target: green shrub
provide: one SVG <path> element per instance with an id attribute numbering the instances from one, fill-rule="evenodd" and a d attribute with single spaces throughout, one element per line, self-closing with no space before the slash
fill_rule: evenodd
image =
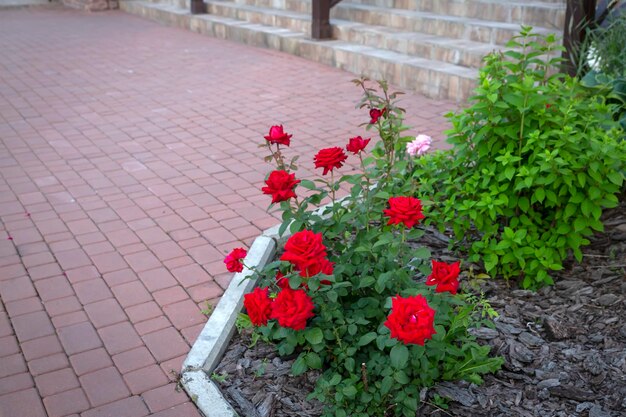
<path id="1" fill-rule="evenodd" d="M 543 37 L 532 33 L 531 28 L 523 27 L 521 34 L 506 45 L 512 50 L 487 56 L 480 72 L 478 86 L 468 108 L 450 117 L 453 127 L 448 133 L 453 150 L 423 158 L 414 171 L 413 178 L 420 183 L 418 194 L 433 200 L 429 217 L 441 227 L 451 226 L 458 239 L 465 239 L 473 261 L 482 260 L 489 274 L 520 278 L 522 287 L 531 288 L 554 283 L 549 272 L 562 269 L 562 262 L 571 250 L 578 261 L 582 258 L 581 246 L 589 243 L 587 236 L 604 228 L 600 218 L 604 208 L 616 207 L 624 176 L 626 142 L 615 139 L 624 134 L 612 117 L 612 105 L 583 86 L 577 79 L 555 72 L 560 60 L 548 56 L 561 50 L 554 36 Z"/>
<path id="2" fill-rule="evenodd" d="M 614 120 L 619 122 L 623 130 L 626 130 L 626 75 L 614 78 L 606 74 L 592 70 L 585 75 L 581 81 L 584 85 L 595 90 L 595 94 L 604 96 L 608 104 L 612 104 L 614 109 Z"/>
<path id="3" fill-rule="evenodd" d="M 592 69 L 605 74 L 613 78 L 626 77 L 626 16 L 626 12 L 618 10 L 610 15 L 606 22 L 606 26 L 598 26 L 591 30 L 587 30 L 584 43 L 581 48 L 582 52 L 581 56 Z M 587 66 L 582 63 L 578 66 L 583 68 Z"/>

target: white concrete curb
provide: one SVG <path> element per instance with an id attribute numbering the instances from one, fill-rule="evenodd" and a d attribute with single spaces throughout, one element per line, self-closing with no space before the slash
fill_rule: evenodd
<path id="1" fill-rule="evenodd" d="M 181 375 L 181 384 L 203 414 L 207 417 L 234 417 L 238 415 L 208 376 L 218 364 L 234 332 L 236 319 L 243 306 L 243 296 L 256 286 L 256 280 L 250 278 L 252 271 L 246 268 L 240 273 L 235 274 L 197 339 L 183 364 Z M 245 259 L 245 264 L 251 267 L 262 268 L 269 262 L 273 260 L 279 240 L 289 236 L 288 230 L 281 238 L 278 234 L 279 224 L 263 232 L 253 243 Z"/>

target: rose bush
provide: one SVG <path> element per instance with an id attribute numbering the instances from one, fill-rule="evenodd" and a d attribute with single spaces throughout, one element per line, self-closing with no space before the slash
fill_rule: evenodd
<path id="1" fill-rule="evenodd" d="M 273 126 L 265 144 L 271 153 L 266 159 L 275 163 L 278 169 L 270 174 L 262 191 L 271 197 L 271 205 L 282 210 L 283 221 L 279 233 L 291 233 L 276 261 L 254 272 L 260 287 L 244 297 L 244 305 L 257 336 L 275 344 L 280 355 L 298 354 L 291 371 L 295 376 L 312 368 L 322 371 L 311 397 L 328 404 L 324 415 L 341 417 L 400 416 L 414 417 L 420 402 L 420 390 L 439 381 L 461 379 L 480 384 L 481 375 L 499 368 L 502 360 L 488 356 L 489 347 L 478 345 L 467 329 L 489 323 L 494 313 L 483 299 L 469 294 L 458 294 L 460 263 L 447 264 L 434 261 L 430 267 L 430 250 L 415 243 L 425 234 L 420 224 L 427 217 L 422 203 L 415 195 L 415 183 L 398 184 L 396 178 L 405 176 L 413 163 L 407 144 L 415 139 L 404 135 L 403 110 L 396 105 L 398 93 L 390 93 L 384 82 L 379 83 L 383 94 L 379 97 L 363 80 L 354 80 L 365 92 L 359 107 L 369 109 L 369 121 L 364 114 L 364 126 L 369 130 L 375 129 L 381 139 L 373 146 L 360 136 L 351 137 L 344 146 L 361 167 L 359 174 L 338 175 L 349 157 L 340 146 L 320 150 L 309 163 L 322 170 L 322 177 L 315 181 L 296 179 L 294 162 L 287 164 L 280 147 L 286 145 L 282 126 Z M 422 136 L 414 156 L 424 154 L 431 143 Z M 342 184 L 349 186 L 350 193 L 340 200 L 335 197 Z M 235 269 L 240 265 L 239 253 L 229 257 L 227 264 Z M 329 200 L 329 204 L 320 209 L 319 204 Z"/>

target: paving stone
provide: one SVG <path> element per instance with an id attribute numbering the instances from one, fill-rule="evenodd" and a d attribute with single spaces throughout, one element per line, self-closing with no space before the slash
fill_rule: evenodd
<path id="1" fill-rule="evenodd" d="M 77 324 L 61 328 L 58 331 L 59 338 L 64 348 L 68 355 L 74 354 L 100 347 L 102 343 L 92 324 L 87 322 Z"/>
<path id="2" fill-rule="evenodd" d="M 99 301 L 86 305 L 84 308 L 90 320 L 96 328 L 99 328 L 127 320 L 128 318 L 118 303 L 114 298 L 109 298 L 104 300 Z"/>
<path id="3" fill-rule="evenodd" d="M 94 408 L 81 414 L 81 417 L 115 417 L 119 416 L 130 417 L 143 417 L 150 414 L 148 409 L 139 396 L 133 396 L 127 398 Z"/>
<path id="4" fill-rule="evenodd" d="M 172 326 L 171 327 L 147 334 L 142 337 L 146 345 L 157 361 L 161 362 L 170 359 L 187 352 L 189 348 L 179 333 Z"/>
<path id="5" fill-rule="evenodd" d="M 102 279 L 97 278 L 91 280 L 78 282 L 74 285 L 74 289 L 79 300 L 84 305 L 109 298 L 113 296 L 106 282 Z"/>
<path id="6" fill-rule="evenodd" d="M 81 386 L 84 390 L 91 404 L 95 407 L 128 397 L 130 393 L 119 372 L 113 366 L 89 373 L 80 377 Z"/>
<path id="7" fill-rule="evenodd" d="M 29 360 L 28 365 L 29 371 L 32 376 L 35 376 L 66 368 L 70 365 L 68 361 L 66 353 L 61 352 L 36 359 Z"/>
<path id="8" fill-rule="evenodd" d="M 78 379 L 71 368 L 67 368 L 58 370 L 44 374 L 35 377 L 35 382 L 38 390 L 42 397 L 46 397 L 58 393 L 79 387 Z"/>
<path id="9" fill-rule="evenodd" d="M 168 409 L 177 405 L 188 402 L 188 397 L 184 392 L 176 390 L 176 384 L 172 383 L 144 392 L 142 396 L 145 402 L 153 413 Z"/>
<path id="10" fill-rule="evenodd" d="M 30 297 L 35 296 L 36 292 L 31 281 L 27 276 L 26 276 L 0 281 L 0 294 L 4 302 L 20 300 Z"/>
<path id="11" fill-rule="evenodd" d="M 69 359 L 74 370 L 78 376 L 81 376 L 88 373 L 105 368 L 110 367 L 113 363 L 109 354 L 103 347 L 72 355 Z"/>
<path id="12" fill-rule="evenodd" d="M 2 358 L 2 366 L 0 369 L 0 378 L 17 374 L 27 371 L 26 364 L 22 355 L 18 353 L 18 354 L 9 355 Z"/>
<path id="13" fill-rule="evenodd" d="M 165 268 L 158 268 L 150 270 L 139 273 L 139 277 L 147 289 L 151 292 L 171 287 L 177 284 L 176 280 L 170 272 Z"/>
<path id="14" fill-rule="evenodd" d="M 42 311 L 33 312 L 12 318 L 12 324 L 19 341 L 22 343 L 34 339 L 45 336 L 50 335 L 55 333 L 54 328 L 46 312 Z"/>
<path id="15" fill-rule="evenodd" d="M 82 389 L 78 388 L 60 393 L 44 398 L 43 402 L 49 417 L 63 417 L 69 414 L 81 412 L 90 408 L 89 403 Z"/>
<path id="16" fill-rule="evenodd" d="M 140 394 L 151 389 L 159 387 L 168 383 L 168 379 L 159 366 L 155 364 L 136 370 L 124 374 L 124 379 L 133 394 Z"/>
<path id="17" fill-rule="evenodd" d="M 3 395 L 18 391 L 24 391 L 34 386 L 33 380 L 30 374 L 26 373 L 20 373 L 8 377 L 0 378 L 0 399 L 2 395 Z M 1 405 L 0 408 L 1 411 Z"/>
<path id="18" fill-rule="evenodd" d="M 12 335 L 8 336 L 2 337 L 0 339 L 0 357 L 2 357 L 17 353 L 20 351 L 16 338 Z"/>
<path id="19" fill-rule="evenodd" d="M 39 297 L 31 297 L 23 299 L 5 303 L 6 310 L 11 317 L 15 317 L 20 315 L 42 310 L 44 310 Z"/>
<path id="20" fill-rule="evenodd" d="M 142 345 L 141 339 L 139 337 L 131 324 L 127 322 L 120 323 L 105 327 L 98 330 L 98 332 L 108 352 L 112 355 L 114 355 L 139 346 Z"/>
<path id="21" fill-rule="evenodd" d="M 175 327 L 181 329 L 197 324 L 205 323 L 207 319 L 205 315 L 201 313 L 197 305 L 191 300 L 187 299 L 176 303 L 173 303 L 163 307 L 163 311 Z"/>
<path id="22" fill-rule="evenodd" d="M 0 396 L 0 415 L 10 417 L 10 416 L 29 417 L 48 417 L 45 411 L 38 393 L 34 388 L 31 388 Z"/>
<path id="23" fill-rule="evenodd" d="M 123 374 L 154 364 L 155 360 L 151 353 L 143 346 L 115 355 L 112 358 L 118 370 Z"/>

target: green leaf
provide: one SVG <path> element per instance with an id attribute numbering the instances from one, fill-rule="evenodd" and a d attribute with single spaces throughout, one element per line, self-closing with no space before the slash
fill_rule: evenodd
<path id="1" fill-rule="evenodd" d="M 294 376 L 297 376 L 302 374 L 307 370 L 307 366 L 303 354 L 301 354 L 294 362 L 292 365 L 291 371 Z"/>
<path id="2" fill-rule="evenodd" d="M 409 352 L 406 346 L 402 344 L 396 344 L 391 350 L 390 354 L 391 364 L 394 368 L 399 369 L 403 369 L 406 365 L 408 361 L 409 356 Z"/>
<path id="3" fill-rule="evenodd" d="M 394 384 L 394 380 L 391 376 L 387 376 L 383 378 L 381 385 L 380 391 L 382 395 L 388 394 Z"/>
<path id="4" fill-rule="evenodd" d="M 313 345 L 317 344 L 322 343 L 323 339 L 323 334 L 321 329 L 316 327 L 312 328 L 310 328 L 306 330 L 304 334 L 306 339 L 309 343 Z"/>
<path id="5" fill-rule="evenodd" d="M 410 253 L 413 258 L 422 259 L 429 259 L 431 256 L 431 252 L 429 248 L 425 247 L 419 247 Z"/>
<path id="6" fill-rule="evenodd" d="M 329 381 L 329 385 L 334 386 L 338 384 L 341 380 L 341 375 L 336 373 L 335 372 Z"/>
<path id="7" fill-rule="evenodd" d="M 359 347 L 360 346 L 364 346 L 368 344 L 374 340 L 378 336 L 376 332 L 369 332 L 361 337 L 358 342 Z"/>
<path id="8" fill-rule="evenodd" d="M 410 381 L 410 379 L 407 374 L 404 371 L 400 370 L 399 370 L 394 373 L 394 379 L 400 384 L 408 384 Z"/>
<path id="9" fill-rule="evenodd" d="M 515 173 L 515 169 L 513 166 L 509 165 L 510 166 L 507 166 L 504 172 L 505 177 L 509 180 L 511 180 L 513 177 Z"/>
<path id="10" fill-rule="evenodd" d="M 366 288 L 372 285 L 376 282 L 376 279 L 374 277 L 370 276 L 366 276 L 359 280 L 357 289 L 358 288 Z"/>
<path id="11" fill-rule="evenodd" d="M 303 187 L 304 188 L 311 190 L 316 190 L 317 188 L 317 187 L 313 181 L 303 179 L 302 181 L 301 179 L 299 185 Z"/>
<path id="12" fill-rule="evenodd" d="M 607 178 L 614 184 L 620 187 L 621 187 L 623 180 L 623 175 L 618 172 L 612 171 L 608 173 L 607 174 Z"/>
<path id="13" fill-rule="evenodd" d="M 352 385 L 351 385 L 343 388 L 342 392 L 346 397 L 351 398 L 355 397 L 357 393 L 358 392 L 356 387 Z"/>
<path id="14" fill-rule="evenodd" d="M 577 217 L 574 222 L 574 228 L 575 232 L 579 232 L 586 228 L 588 225 L 587 219 L 584 217 Z"/>
<path id="15" fill-rule="evenodd" d="M 520 197 L 518 200 L 518 206 L 525 212 L 527 212 L 529 208 L 529 201 L 527 197 Z"/>
<path id="16" fill-rule="evenodd" d="M 322 367 L 322 361 L 320 357 L 317 353 L 313 352 L 308 352 L 305 357 L 305 361 L 307 365 L 310 369 L 321 369 Z"/>

